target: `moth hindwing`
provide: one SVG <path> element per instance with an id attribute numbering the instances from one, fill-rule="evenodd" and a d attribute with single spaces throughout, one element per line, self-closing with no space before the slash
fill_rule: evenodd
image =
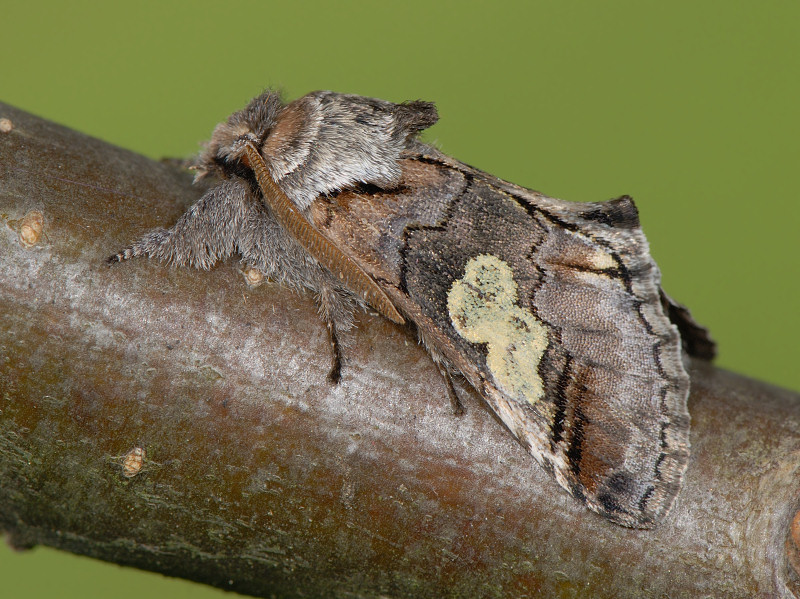
<path id="1" fill-rule="evenodd" d="M 661 292 L 659 271 L 650 256 L 632 199 L 625 197 L 605 203 L 572 204 L 510 184 L 461 163 L 414 139 L 414 135 L 438 119 L 433 104 L 418 101 L 401 104 L 330 92 L 315 92 L 286 105 L 270 90 L 218 126 L 198 165 L 201 175 L 223 179 L 170 229 L 152 232 L 111 260 L 143 255 L 207 268 L 236 251 L 247 265 L 285 283 L 315 291 L 334 346 L 334 372 L 339 373 L 336 331 L 350 327 L 353 308 L 368 303 L 393 320 L 412 322 L 437 364 L 469 381 L 511 431 L 572 495 L 616 523 L 636 527 L 649 527 L 667 512 L 680 486 L 689 455 L 688 377 L 681 363 L 681 339 L 668 313 L 706 358 L 713 353 L 713 343 L 685 310 Z"/>

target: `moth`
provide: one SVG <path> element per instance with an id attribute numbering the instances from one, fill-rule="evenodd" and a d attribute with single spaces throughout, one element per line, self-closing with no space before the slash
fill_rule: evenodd
<path id="1" fill-rule="evenodd" d="M 285 104 L 278 93 L 267 90 L 218 126 L 196 163 L 197 178 L 218 181 L 171 228 L 154 230 L 108 260 L 115 263 L 139 256 L 205 269 L 233 255 L 276 282 L 312 292 L 329 333 L 333 355 L 330 379 L 335 382 L 342 376 L 339 332 L 352 328 L 355 309 L 370 307 L 397 324 L 412 327 L 445 377 L 449 396 L 458 404 L 452 376 L 464 377 L 479 393 L 511 432 L 569 493 L 613 522 L 630 527 L 650 527 L 665 515 L 679 489 L 689 454 L 688 379 L 682 353 L 711 359 L 715 348 L 706 331 L 660 289 L 660 272 L 651 257 L 634 202 L 627 196 L 601 203 L 570 203 L 506 182 L 456 160 L 417 140 L 417 134 L 439 120 L 434 104 L 422 101 L 399 103 L 321 90 Z"/>

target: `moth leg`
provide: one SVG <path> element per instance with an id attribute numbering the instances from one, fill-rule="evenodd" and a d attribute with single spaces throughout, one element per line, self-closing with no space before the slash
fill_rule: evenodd
<path id="1" fill-rule="evenodd" d="M 436 349 L 434 344 L 429 343 L 423 330 L 418 328 L 417 333 L 419 340 L 426 349 L 443 377 L 454 416 L 462 416 L 466 411 L 455 388 L 452 377 L 454 370 L 450 367 L 447 359 Z"/>
<path id="2" fill-rule="evenodd" d="M 465 414 L 465 409 L 456 391 L 450 372 L 441 364 L 437 364 L 438 368 L 444 379 L 448 395 L 454 415 L 459 417 Z"/>
<path id="3" fill-rule="evenodd" d="M 176 254 L 179 252 L 174 248 L 170 248 L 170 245 L 174 245 L 173 233 L 173 229 L 167 230 L 162 228 L 158 228 L 150 231 L 130 246 L 113 255 L 108 257 L 106 261 L 109 265 L 136 257 L 148 256 L 166 260 L 168 255 Z"/>
<path id="4" fill-rule="evenodd" d="M 342 358 L 340 345 L 335 324 L 333 320 L 327 320 L 326 322 L 332 354 L 332 359 L 331 368 L 328 374 L 328 379 L 331 384 L 339 384 L 341 377 Z"/>
<path id="5" fill-rule="evenodd" d="M 107 263 L 112 264 L 136 257 L 147 256 L 178 265 L 189 265 L 204 269 L 210 268 L 219 260 L 229 257 L 237 250 L 237 242 L 242 224 L 253 210 L 254 203 L 243 183 L 228 181 L 208 191 L 169 229 L 154 229 L 146 234 L 132 245 L 107 259 Z"/>
<path id="6" fill-rule="evenodd" d="M 338 384 L 341 378 L 342 362 L 342 352 L 338 334 L 338 330 L 349 330 L 353 324 L 354 303 L 347 292 L 335 286 L 333 282 L 325 281 L 319 285 L 317 296 L 317 303 L 320 316 L 327 328 L 332 355 L 331 368 L 328 375 L 328 380 L 334 384 Z"/>

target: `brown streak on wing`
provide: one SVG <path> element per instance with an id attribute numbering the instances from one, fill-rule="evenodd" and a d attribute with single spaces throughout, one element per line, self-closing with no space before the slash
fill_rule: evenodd
<path id="1" fill-rule="evenodd" d="M 362 269 L 310 224 L 270 176 L 263 158 L 249 141 L 244 147 L 245 155 L 250 166 L 253 170 L 263 193 L 264 199 L 269 205 L 279 223 L 322 265 L 340 278 L 353 291 L 362 297 L 382 315 L 395 323 L 404 324 L 404 320 L 388 297 Z"/>

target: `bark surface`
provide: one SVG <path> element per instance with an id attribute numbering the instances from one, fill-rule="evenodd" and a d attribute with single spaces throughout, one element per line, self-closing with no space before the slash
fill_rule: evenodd
<path id="1" fill-rule="evenodd" d="M 0 104 L 0 116 L 9 120 L 0 131 L 0 528 L 16 548 L 41 544 L 258 596 L 301 597 L 776 597 L 792 597 L 798 586 L 789 561 L 797 557 L 789 527 L 800 505 L 800 396 L 695 361 L 691 370 L 692 452 L 682 491 L 665 521 L 650 531 L 624 529 L 585 509 L 557 486 L 470 391 L 462 389 L 468 414 L 454 418 L 440 374 L 410 332 L 374 315 L 361 316 L 358 329 L 346 336 L 343 380 L 337 387 L 327 383 L 330 347 L 311 298 L 268 283 L 251 289 L 234 261 L 203 272 L 141 260 L 109 268 L 103 260 L 153 227 L 171 225 L 199 195 L 188 174 Z"/>

